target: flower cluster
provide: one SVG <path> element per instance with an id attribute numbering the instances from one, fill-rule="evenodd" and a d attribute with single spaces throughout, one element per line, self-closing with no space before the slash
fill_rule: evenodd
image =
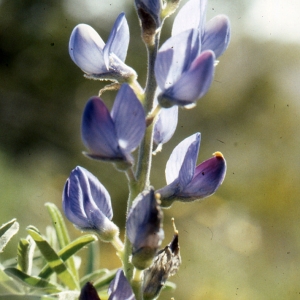
<path id="1" fill-rule="evenodd" d="M 160 32 L 165 19 L 177 9 L 180 0 L 134 0 L 141 27 L 142 37 L 148 52 L 148 78 L 145 90 L 138 84 L 136 72 L 125 63 L 129 41 L 129 30 L 125 15 L 121 13 L 116 19 L 106 44 L 92 27 L 83 23 L 75 27 L 70 37 L 69 52 L 72 59 L 83 71 L 87 78 L 112 81 L 120 87 L 110 112 L 104 100 L 98 96 L 93 96 L 88 100 L 83 113 L 81 131 L 83 143 L 88 150 L 84 153 L 90 158 L 114 163 L 117 169 L 126 173 L 128 181 L 129 191 L 126 225 L 126 233 L 124 243 L 119 237 L 119 229 L 112 221 L 112 206 L 109 193 L 96 177 L 82 167 L 75 167 L 66 183 L 63 194 L 63 208 L 66 216 L 79 230 L 96 232 L 102 241 L 111 242 L 116 249 L 123 264 L 123 271 L 119 271 L 110 286 L 109 299 L 119 300 L 130 299 L 156 299 L 168 277 L 176 273 L 181 263 L 177 230 L 172 242 L 160 251 L 159 249 L 164 238 L 162 208 L 169 207 L 176 201 L 189 202 L 205 198 L 213 194 L 223 182 L 226 172 L 226 162 L 221 152 L 215 152 L 211 158 L 197 165 L 201 136 L 198 132 L 186 138 L 175 147 L 166 165 L 166 186 L 155 190 L 150 184 L 151 158 L 155 146 L 157 151 L 161 149 L 161 145 L 169 141 L 176 129 L 178 117 L 178 107 L 193 107 L 197 100 L 205 95 L 212 83 L 218 58 L 227 49 L 230 38 L 230 24 L 227 16 L 219 15 L 206 22 L 206 0 L 189 0 L 179 11 L 172 26 L 172 36 L 159 48 Z M 94 293 L 93 286 L 88 283 L 82 290 L 81 299 L 97 299 L 89 293 Z M 132 154 L 138 147 L 139 151 L 136 160 Z"/>

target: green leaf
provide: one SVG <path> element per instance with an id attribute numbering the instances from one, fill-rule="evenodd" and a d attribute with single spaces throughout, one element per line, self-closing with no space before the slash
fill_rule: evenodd
<path id="1" fill-rule="evenodd" d="M 17 254 L 18 260 L 17 268 L 22 271 L 28 274 L 31 274 L 32 265 L 34 252 L 34 245 L 33 241 L 29 236 L 28 239 L 20 239 L 18 246 Z"/>
<path id="2" fill-rule="evenodd" d="M 47 281 L 39 277 L 35 276 L 31 276 L 15 268 L 8 268 L 4 270 L 7 275 L 14 278 L 15 279 L 21 283 L 28 287 L 28 286 L 37 289 L 42 289 L 49 293 L 61 292 L 61 288 L 55 284 Z"/>
<path id="3" fill-rule="evenodd" d="M 107 285 L 112 281 L 115 276 L 116 273 L 118 269 L 114 269 L 116 270 L 113 270 L 108 273 L 102 277 L 93 284 L 96 289 L 99 289 L 105 286 L 106 285 Z"/>
<path id="4" fill-rule="evenodd" d="M 52 203 L 46 203 L 45 205 L 47 208 L 53 223 L 53 225 L 55 229 L 59 244 L 61 249 L 67 246 L 70 242 L 70 238 L 68 233 L 67 228 L 62 215 L 56 205 Z M 68 259 L 67 265 L 70 270 L 78 282 L 79 278 L 78 272 L 75 265 L 75 261 L 73 257 L 71 257 L 69 261 Z"/>
<path id="5" fill-rule="evenodd" d="M 109 270 L 107 269 L 99 269 L 90 274 L 85 275 L 87 276 L 82 277 L 80 281 L 80 285 L 81 287 L 87 283 L 88 282 L 93 282 L 100 277 L 109 273 Z"/>
<path id="6" fill-rule="evenodd" d="M 0 253 L 4 251 L 3 250 L 11 238 L 18 232 L 19 228 L 19 223 L 15 220 L 17 219 L 12 219 L 12 220 L 4 224 L 0 227 Z"/>
<path id="7" fill-rule="evenodd" d="M 38 247 L 40 251 L 48 263 L 51 269 L 55 272 L 56 272 L 60 280 L 67 286 L 71 289 L 74 290 L 79 289 L 79 284 L 78 282 L 70 271 L 67 267 L 63 261 L 55 251 L 49 244 L 42 236 L 35 227 L 31 226 L 30 225 L 27 229 L 27 230 L 30 235 L 34 240 Z"/>
<path id="8" fill-rule="evenodd" d="M 53 223 L 54 228 L 55 228 L 59 243 L 61 248 L 65 247 L 66 245 L 70 243 L 70 239 L 68 233 L 63 217 L 56 205 L 52 203 L 44 203 L 47 208 Z"/>
<path id="9" fill-rule="evenodd" d="M 78 251 L 90 243 L 98 240 L 97 236 L 91 234 L 87 234 L 78 238 L 62 249 L 57 253 L 62 261 L 66 261 L 68 259 Z M 42 270 L 39 275 L 41 277 L 45 279 L 49 277 L 53 272 L 53 271 L 48 263 Z"/>

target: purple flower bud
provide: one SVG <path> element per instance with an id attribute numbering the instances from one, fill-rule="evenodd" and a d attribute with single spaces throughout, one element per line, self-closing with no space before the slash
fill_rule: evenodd
<path id="1" fill-rule="evenodd" d="M 115 277 L 110 284 L 108 289 L 109 299 L 107 300 L 134 300 L 136 299 L 133 293 L 132 289 L 123 272 L 120 268 L 117 272 Z"/>
<path id="2" fill-rule="evenodd" d="M 95 231 L 103 241 L 112 241 L 119 233 L 119 229 L 111 220 L 113 215 L 110 196 L 105 188 L 94 175 L 85 169 L 79 166 L 77 166 L 71 173 L 65 185 L 63 193 L 62 202 L 64 212 L 69 221 L 71 221 L 79 230 L 86 231 Z"/>
<path id="3" fill-rule="evenodd" d="M 146 44 L 151 45 L 154 43 L 154 37 L 157 32 L 157 28 L 158 30 L 161 26 L 162 24 L 161 15 L 162 5 L 162 1 L 160 0 L 135 0 L 135 5 L 138 16 L 139 16 L 140 22 L 142 29 L 142 36 L 143 40 Z"/>
<path id="4" fill-rule="evenodd" d="M 132 262 L 135 267 L 142 270 L 150 266 L 155 255 L 164 237 L 164 232 L 162 228 L 162 212 L 154 195 L 152 187 L 151 190 L 140 193 L 135 200 L 133 205 L 128 215 L 126 223 L 127 235 L 132 245 Z"/>
<path id="5" fill-rule="evenodd" d="M 146 126 L 145 123 L 145 114 L 142 105 L 132 90 L 127 84 L 123 84 L 116 97 L 111 113 L 110 114 L 104 103 L 99 97 L 92 97 L 88 102 L 83 113 L 82 124 L 82 139 L 89 152 L 85 154 L 91 158 L 115 162 L 122 161 L 126 163 L 127 167 L 131 165 L 133 161 L 131 154 L 136 148 L 143 138 Z"/>
<path id="6" fill-rule="evenodd" d="M 176 200 L 184 202 L 188 202 L 204 198 L 212 195 L 223 182 L 226 172 L 226 162 L 223 156 L 220 152 L 215 152 L 213 157 L 203 162 L 196 167 L 197 160 L 200 144 L 200 133 L 197 133 L 184 140 L 175 147 L 167 163 L 166 170 L 166 174 L 167 186 L 155 191 L 161 195 L 161 206 L 168 207 Z"/>
<path id="7" fill-rule="evenodd" d="M 207 24 L 206 21 L 206 12 L 207 0 L 190 0 L 183 6 L 179 12 L 174 20 L 172 31 L 172 36 L 179 34 L 187 30 L 194 29 L 198 29 L 198 32 L 201 43 L 200 44 L 200 52 L 207 50 L 213 50 L 217 59 L 226 50 L 230 41 L 230 23 L 228 17 L 224 15 L 218 15 L 210 20 Z"/>
<path id="8" fill-rule="evenodd" d="M 93 283 L 88 282 L 82 287 L 81 292 L 79 298 L 79 300 L 100 300 L 100 299 L 96 290 L 92 284 Z"/>
<path id="9" fill-rule="evenodd" d="M 72 32 L 69 43 L 69 53 L 72 59 L 88 76 L 87 77 L 111 80 L 123 82 L 125 78 L 136 78 L 137 76 L 135 71 L 124 63 L 127 53 L 129 41 L 129 28 L 124 13 L 121 13 L 116 20 L 106 44 L 104 43 L 102 39 L 94 29 L 88 25 L 82 24 L 77 25 Z"/>
<path id="10" fill-rule="evenodd" d="M 192 104 L 207 92 L 213 80 L 215 56 L 213 51 L 208 50 L 201 53 L 199 51 L 199 38 L 197 34 L 197 29 L 191 29 L 172 37 L 165 42 L 159 50 L 155 64 L 155 73 L 158 86 L 162 92 L 158 96 L 158 101 L 162 107 L 169 107 L 175 105 L 179 105 L 184 106 Z"/>

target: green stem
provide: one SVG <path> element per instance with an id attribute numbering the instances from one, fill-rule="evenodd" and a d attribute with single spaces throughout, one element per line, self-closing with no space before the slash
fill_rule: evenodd
<path id="1" fill-rule="evenodd" d="M 147 128 L 145 134 L 144 138 L 140 146 L 139 153 L 138 163 L 136 172 L 136 176 L 140 192 L 149 187 L 150 185 L 150 174 L 152 159 L 153 132 L 153 122 L 151 122 Z M 155 93 L 157 86 L 154 69 L 157 53 L 159 41 L 159 34 L 157 34 L 155 38 L 155 45 L 147 45 L 148 60 L 147 81 L 145 91 L 145 98 L 144 107 L 146 114 L 149 114 L 153 108 L 153 104 Z"/>
<path id="2" fill-rule="evenodd" d="M 150 186 L 150 174 L 152 158 L 153 130 L 154 126 L 153 117 L 146 130 L 144 138 L 140 145 L 137 165 L 135 174 L 133 174 L 133 170 L 129 169 L 126 173 L 129 184 L 129 195 L 127 205 L 127 215 L 134 200 L 139 193 Z M 154 98 L 157 85 L 155 77 L 154 68 L 159 42 L 159 34 L 157 34 L 155 38 L 155 44 L 151 46 L 147 45 L 148 60 L 147 81 L 143 100 L 144 109 L 147 116 L 150 113 L 153 107 Z M 141 274 L 135 270 L 129 259 L 132 253 L 132 247 L 125 232 L 123 261 L 124 271 L 126 277 L 130 282 L 134 275 L 134 279 L 138 275 L 139 280 L 133 280 L 132 284 L 137 300 L 142 300 L 143 298 L 141 285 L 142 286 Z"/>
<path id="3" fill-rule="evenodd" d="M 136 299 L 137 300 L 143 300 L 142 284 L 143 282 L 143 271 L 139 270 L 135 268 L 133 274 L 132 280 L 131 281 L 131 285 L 133 289 Z"/>

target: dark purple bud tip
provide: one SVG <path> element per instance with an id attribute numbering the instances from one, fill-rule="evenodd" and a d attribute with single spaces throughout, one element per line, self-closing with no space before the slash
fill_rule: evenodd
<path id="1" fill-rule="evenodd" d="M 88 282 L 82 287 L 81 292 L 79 298 L 79 300 L 101 300 L 97 292 L 92 283 Z"/>

